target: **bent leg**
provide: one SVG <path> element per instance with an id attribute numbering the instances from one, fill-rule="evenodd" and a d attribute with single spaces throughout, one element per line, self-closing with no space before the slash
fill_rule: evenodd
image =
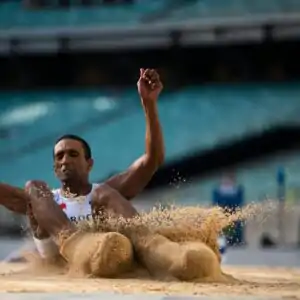
<path id="1" fill-rule="evenodd" d="M 63 233 L 65 239 L 77 230 L 72 224 L 64 213 L 54 200 L 52 193 L 45 183 L 40 181 L 28 181 L 25 186 L 25 191 L 29 196 L 29 200 L 27 206 L 27 215 L 30 227 L 33 235 L 33 239 L 40 256 L 43 259 L 50 263 L 55 263 L 60 262 L 62 257 L 60 256 L 59 249 L 63 241 L 64 240 L 59 240 Z"/>
<path id="2" fill-rule="evenodd" d="M 181 280 L 192 280 L 197 278 L 212 277 L 217 278 L 217 275 L 209 273 L 208 265 L 213 264 L 217 268 L 213 268 L 219 275 L 217 267 L 219 265 L 218 260 L 213 251 L 203 244 L 196 246 L 194 243 L 191 248 L 185 244 L 180 244 L 172 241 L 160 234 L 151 232 L 149 228 L 141 224 L 137 227 L 133 222 L 132 226 L 128 226 L 125 230 L 124 234 L 131 240 L 137 255 L 142 264 L 146 267 L 151 274 L 159 276 L 163 275 L 166 277 L 174 277 Z M 103 184 L 96 189 L 93 196 L 93 204 L 96 209 L 105 211 L 106 210 L 113 212 L 117 217 L 121 216 L 125 218 L 131 218 L 138 215 L 137 211 L 128 200 L 121 196 L 118 192 L 107 185 Z"/>
<path id="3" fill-rule="evenodd" d="M 126 270 L 127 264 L 131 262 L 132 254 L 132 247 L 130 242 L 126 237 L 116 233 L 99 233 L 93 234 L 78 231 L 76 227 L 67 217 L 56 202 L 54 201 L 52 193 L 49 189 L 46 184 L 42 182 L 33 181 L 26 184 L 26 191 L 29 193 L 31 200 L 32 213 L 38 224 L 42 228 L 55 238 L 60 248 L 60 252 L 69 264 L 70 270 L 72 274 L 77 273 L 77 275 L 90 275 L 108 277 L 117 275 L 121 272 Z M 115 251 L 119 252 L 118 256 Z"/>
<path id="4" fill-rule="evenodd" d="M 141 262 L 153 275 L 171 277 L 186 281 L 194 280 L 213 281 L 226 281 L 225 277 L 222 273 L 218 256 L 207 245 L 200 243 L 189 242 L 182 244 L 173 242 L 163 235 L 153 232 L 141 223 L 138 227 L 133 222 L 132 226 L 127 228 L 124 233 L 131 241 L 138 257 Z M 93 205 L 96 209 L 100 210 L 113 212 L 117 217 L 121 216 L 127 219 L 135 217 L 139 214 L 129 201 L 123 197 L 115 190 L 105 184 L 101 184 L 95 191 L 93 195 Z"/>
<path id="5" fill-rule="evenodd" d="M 131 218 L 138 215 L 138 213 L 131 203 L 131 202 L 126 199 L 117 191 L 106 184 L 100 184 L 94 191 L 92 197 L 92 207 L 93 211 L 100 212 L 105 212 L 112 213 L 117 216 L 121 216 L 126 219 Z"/>
<path id="6" fill-rule="evenodd" d="M 180 280 L 186 281 L 197 280 L 209 280 L 218 282 L 227 280 L 222 273 L 220 263 L 217 256 L 210 247 L 203 243 L 199 242 L 193 242 L 179 243 L 170 241 L 169 239 L 160 234 L 148 232 L 145 230 L 135 234 L 133 231 L 130 238 L 138 255 L 140 260 L 152 274 L 157 276 L 174 277 Z"/>
<path id="7" fill-rule="evenodd" d="M 44 230 L 52 237 L 56 239 L 61 238 L 61 236 L 64 232 L 68 236 L 76 231 L 76 227 L 71 222 L 66 215 L 59 206 L 54 200 L 53 195 L 47 184 L 41 181 L 31 181 L 26 183 L 25 189 L 30 197 L 30 204 L 32 211 L 33 216 L 39 226 Z"/>

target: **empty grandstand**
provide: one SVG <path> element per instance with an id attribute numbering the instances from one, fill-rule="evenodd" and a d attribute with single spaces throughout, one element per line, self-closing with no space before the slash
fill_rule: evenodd
<path id="1" fill-rule="evenodd" d="M 253 147 L 251 161 L 248 156 L 242 164 L 240 159 L 221 149 L 223 145 L 242 144 L 251 135 L 263 134 L 268 130 L 275 130 L 292 126 L 298 130 L 300 65 L 297 58 L 300 48 L 298 40 L 300 4 L 296 0 L 240 1 L 235 0 L 155 1 L 138 0 L 127 3 L 88 3 L 75 4 L 71 2 L 39 3 L 6 0 L 0 2 L 0 90 L 0 172 L 2 180 L 21 187 L 29 179 L 36 178 L 47 181 L 52 187 L 57 184 L 52 171 L 52 148 L 54 139 L 65 133 L 76 133 L 85 137 L 92 145 L 96 164 L 92 174 L 92 180 L 101 180 L 113 173 L 123 170 L 144 151 L 144 117 L 136 91 L 135 85 L 140 67 L 157 67 L 166 87 L 158 104 L 166 143 L 166 167 L 175 168 L 173 176 L 161 172 L 167 195 L 174 195 L 184 203 L 209 200 L 212 187 L 217 183 L 221 170 L 212 162 L 191 175 L 187 174 L 188 184 L 181 174 L 177 175 L 176 166 L 185 164 L 191 156 L 199 156 L 216 151 L 217 162 L 227 160 L 247 189 L 247 201 L 259 201 L 267 195 L 276 196 L 275 172 L 278 166 L 283 165 L 290 175 L 290 187 L 297 191 L 299 176 L 299 156 L 296 143 L 289 144 L 282 155 L 274 150 L 284 148 L 274 142 L 267 158 L 266 145 Z M 180 189 L 174 187 L 173 177 L 180 182 Z M 186 170 L 195 166 L 190 163 Z M 286 145 L 289 137 L 285 136 Z"/>
<path id="2" fill-rule="evenodd" d="M 60 6 L 58 2 L 40 2 L 43 4 L 37 6 L 19 1 L 6 0 L 0 2 L 0 52 L 7 52 L 11 48 L 18 52 L 46 51 L 55 52 L 61 49 L 72 49 L 76 51 L 86 49 L 131 49 L 144 47 L 153 48 L 158 46 L 165 47 L 179 43 L 185 45 L 205 44 L 243 41 L 260 42 L 271 35 L 275 39 L 287 39 L 298 36 L 299 30 L 299 13 L 300 7 L 298 1 L 292 0 L 270 0 L 266 1 L 252 0 L 231 0 L 226 2 L 218 0 L 209 1 L 205 0 L 188 0 L 158 1 L 136 0 L 129 3 L 99 3 L 99 5 L 78 5 L 74 2 L 63 2 L 67 5 Z"/>

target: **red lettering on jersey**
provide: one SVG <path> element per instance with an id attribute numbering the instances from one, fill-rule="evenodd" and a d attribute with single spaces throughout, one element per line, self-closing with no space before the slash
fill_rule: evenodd
<path id="1" fill-rule="evenodd" d="M 62 203 L 59 205 L 62 210 L 66 209 L 66 204 L 64 203 Z"/>

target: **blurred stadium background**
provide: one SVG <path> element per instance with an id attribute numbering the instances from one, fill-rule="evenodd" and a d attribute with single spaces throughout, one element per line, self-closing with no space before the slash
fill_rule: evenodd
<path id="1" fill-rule="evenodd" d="M 300 51 L 300 2 L 296 0 L 123 0 L 56 0 L 0 0 L 0 167 L 1 181 L 22 187 L 28 178 L 45 180 L 53 187 L 57 185 L 52 172 L 52 146 L 56 138 L 65 133 L 75 133 L 86 138 L 92 147 L 96 164 L 92 174 L 92 181 L 100 181 L 117 172 L 124 170 L 144 149 L 144 120 L 135 85 L 140 67 L 158 68 L 166 87 L 159 101 L 160 116 L 166 141 L 166 162 L 141 196 L 136 201 L 138 207 L 149 208 L 157 202 L 175 202 L 183 204 L 210 204 L 213 200 L 212 194 L 224 172 L 230 172 L 245 191 L 244 202 L 258 202 L 267 198 L 276 199 L 280 198 L 294 208 L 283 215 L 276 211 L 264 224 L 250 223 L 245 227 L 247 247 L 278 244 L 279 230 L 283 231 L 285 248 L 300 247 L 300 214 L 298 209 L 300 192 L 300 129 L 299 125 L 300 101 L 300 62 L 298 58 Z M 20 228 L 21 218 L 0 208 L 0 230 L 3 236 L 19 238 L 22 234 Z M 298 250 L 295 257 L 300 262 Z"/>

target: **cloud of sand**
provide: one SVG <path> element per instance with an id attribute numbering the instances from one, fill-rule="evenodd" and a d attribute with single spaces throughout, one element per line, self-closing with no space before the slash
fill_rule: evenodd
<path id="1" fill-rule="evenodd" d="M 149 212 L 145 212 L 132 219 L 128 220 L 110 215 L 103 219 L 90 221 L 82 221 L 78 224 L 79 230 L 98 232 L 107 232 L 114 231 L 119 232 L 128 236 L 132 233 L 141 231 L 146 228 L 152 232 L 161 234 L 175 242 L 198 241 L 202 242 L 211 247 L 214 251 L 218 252 L 218 247 L 215 241 L 223 229 L 231 225 L 236 221 L 241 221 L 245 223 L 250 220 L 254 219 L 259 223 L 263 223 L 265 219 L 276 207 L 276 202 L 267 200 L 261 203 L 253 203 L 248 205 L 233 212 L 229 210 L 225 211 L 219 207 L 185 206 L 171 205 L 166 208 L 162 207 L 155 207 Z"/>
<path id="2" fill-rule="evenodd" d="M 259 224 L 263 222 L 265 217 L 275 209 L 276 203 L 272 201 L 267 201 L 257 204 L 250 204 L 234 212 L 226 211 L 218 207 L 185 206 L 171 205 L 167 208 L 161 207 L 155 207 L 149 212 L 145 212 L 134 218 L 129 220 L 112 215 L 108 215 L 99 219 L 88 221 L 81 221 L 78 225 L 79 230 L 87 232 L 118 232 L 132 238 L 133 235 L 138 235 L 144 231 L 161 234 L 174 242 L 182 243 L 189 242 L 202 242 L 212 249 L 219 259 L 219 248 L 217 242 L 217 238 L 224 228 L 231 225 L 236 221 L 244 221 L 256 219 Z M 31 262 L 36 270 L 40 269 L 48 272 L 51 268 L 42 264 L 37 258 L 31 257 Z"/>

